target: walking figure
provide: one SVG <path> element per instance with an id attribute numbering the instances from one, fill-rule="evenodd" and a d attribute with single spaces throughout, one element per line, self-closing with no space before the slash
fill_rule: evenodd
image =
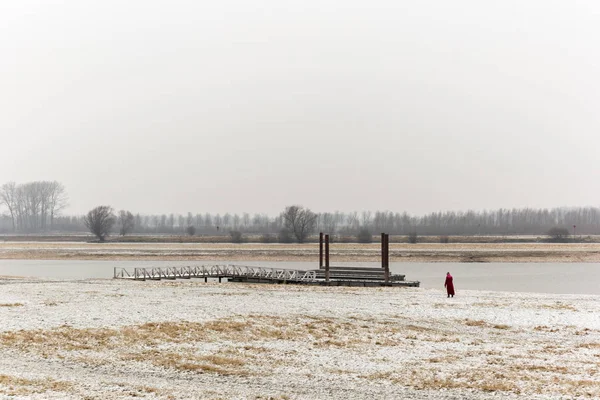
<path id="1" fill-rule="evenodd" d="M 447 272 L 447 273 L 444 286 L 446 287 L 448 297 L 454 297 L 455 293 L 453 282 L 453 278 L 449 272 Z"/>

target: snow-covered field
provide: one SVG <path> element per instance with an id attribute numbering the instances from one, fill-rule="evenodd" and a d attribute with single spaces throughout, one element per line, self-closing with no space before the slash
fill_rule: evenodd
<path id="1" fill-rule="evenodd" d="M 117 398 L 288 399 L 483 399 L 492 398 L 519 399 L 600 398 L 600 296 L 535 294 L 471 291 L 460 291 L 449 300 L 442 291 L 413 288 L 337 288 L 205 283 L 197 281 L 138 282 L 105 280 L 55 281 L 0 277 L 0 398 L 113 399 Z"/>

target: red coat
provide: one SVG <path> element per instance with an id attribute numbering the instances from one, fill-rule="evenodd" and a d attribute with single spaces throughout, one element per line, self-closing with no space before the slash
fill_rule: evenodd
<path id="1" fill-rule="evenodd" d="M 453 282 L 453 277 L 449 274 L 447 274 L 444 286 L 446 287 L 448 296 L 449 295 L 455 295 L 455 292 Z"/>

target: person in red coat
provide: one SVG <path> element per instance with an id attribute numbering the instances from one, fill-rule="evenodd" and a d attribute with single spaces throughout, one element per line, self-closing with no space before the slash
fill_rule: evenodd
<path id="1" fill-rule="evenodd" d="M 444 286 L 445 286 L 447 291 L 448 297 L 454 297 L 455 293 L 453 282 L 453 278 L 449 272 L 447 272 L 447 273 Z"/>

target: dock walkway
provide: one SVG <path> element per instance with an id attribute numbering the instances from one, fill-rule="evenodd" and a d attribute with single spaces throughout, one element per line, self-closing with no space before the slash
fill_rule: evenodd
<path id="1" fill-rule="evenodd" d="M 185 279 L 200 278 L 208 282 L 208 278 L 238 282 L 264 283 L 283 284 L 287 283 L 332 286 L 406 286 L 419 287 L 419 281 L 404 281 L 405 275 L 391 275 L 389 281 L 385 283 L 384 272 L 381 268 L 357 267 L 330 267 L 329 279 L 326 279 L 324 269 L 310 270 L 299 270 L 276 268 L 271 268 L 237 265 L 202 265 L 198 266 L 157 267 L 150 268 L 138 267 L 132 269 L 114 267 L 114 278 L 144 281 L 148 280 L 177 279 Z"/>

